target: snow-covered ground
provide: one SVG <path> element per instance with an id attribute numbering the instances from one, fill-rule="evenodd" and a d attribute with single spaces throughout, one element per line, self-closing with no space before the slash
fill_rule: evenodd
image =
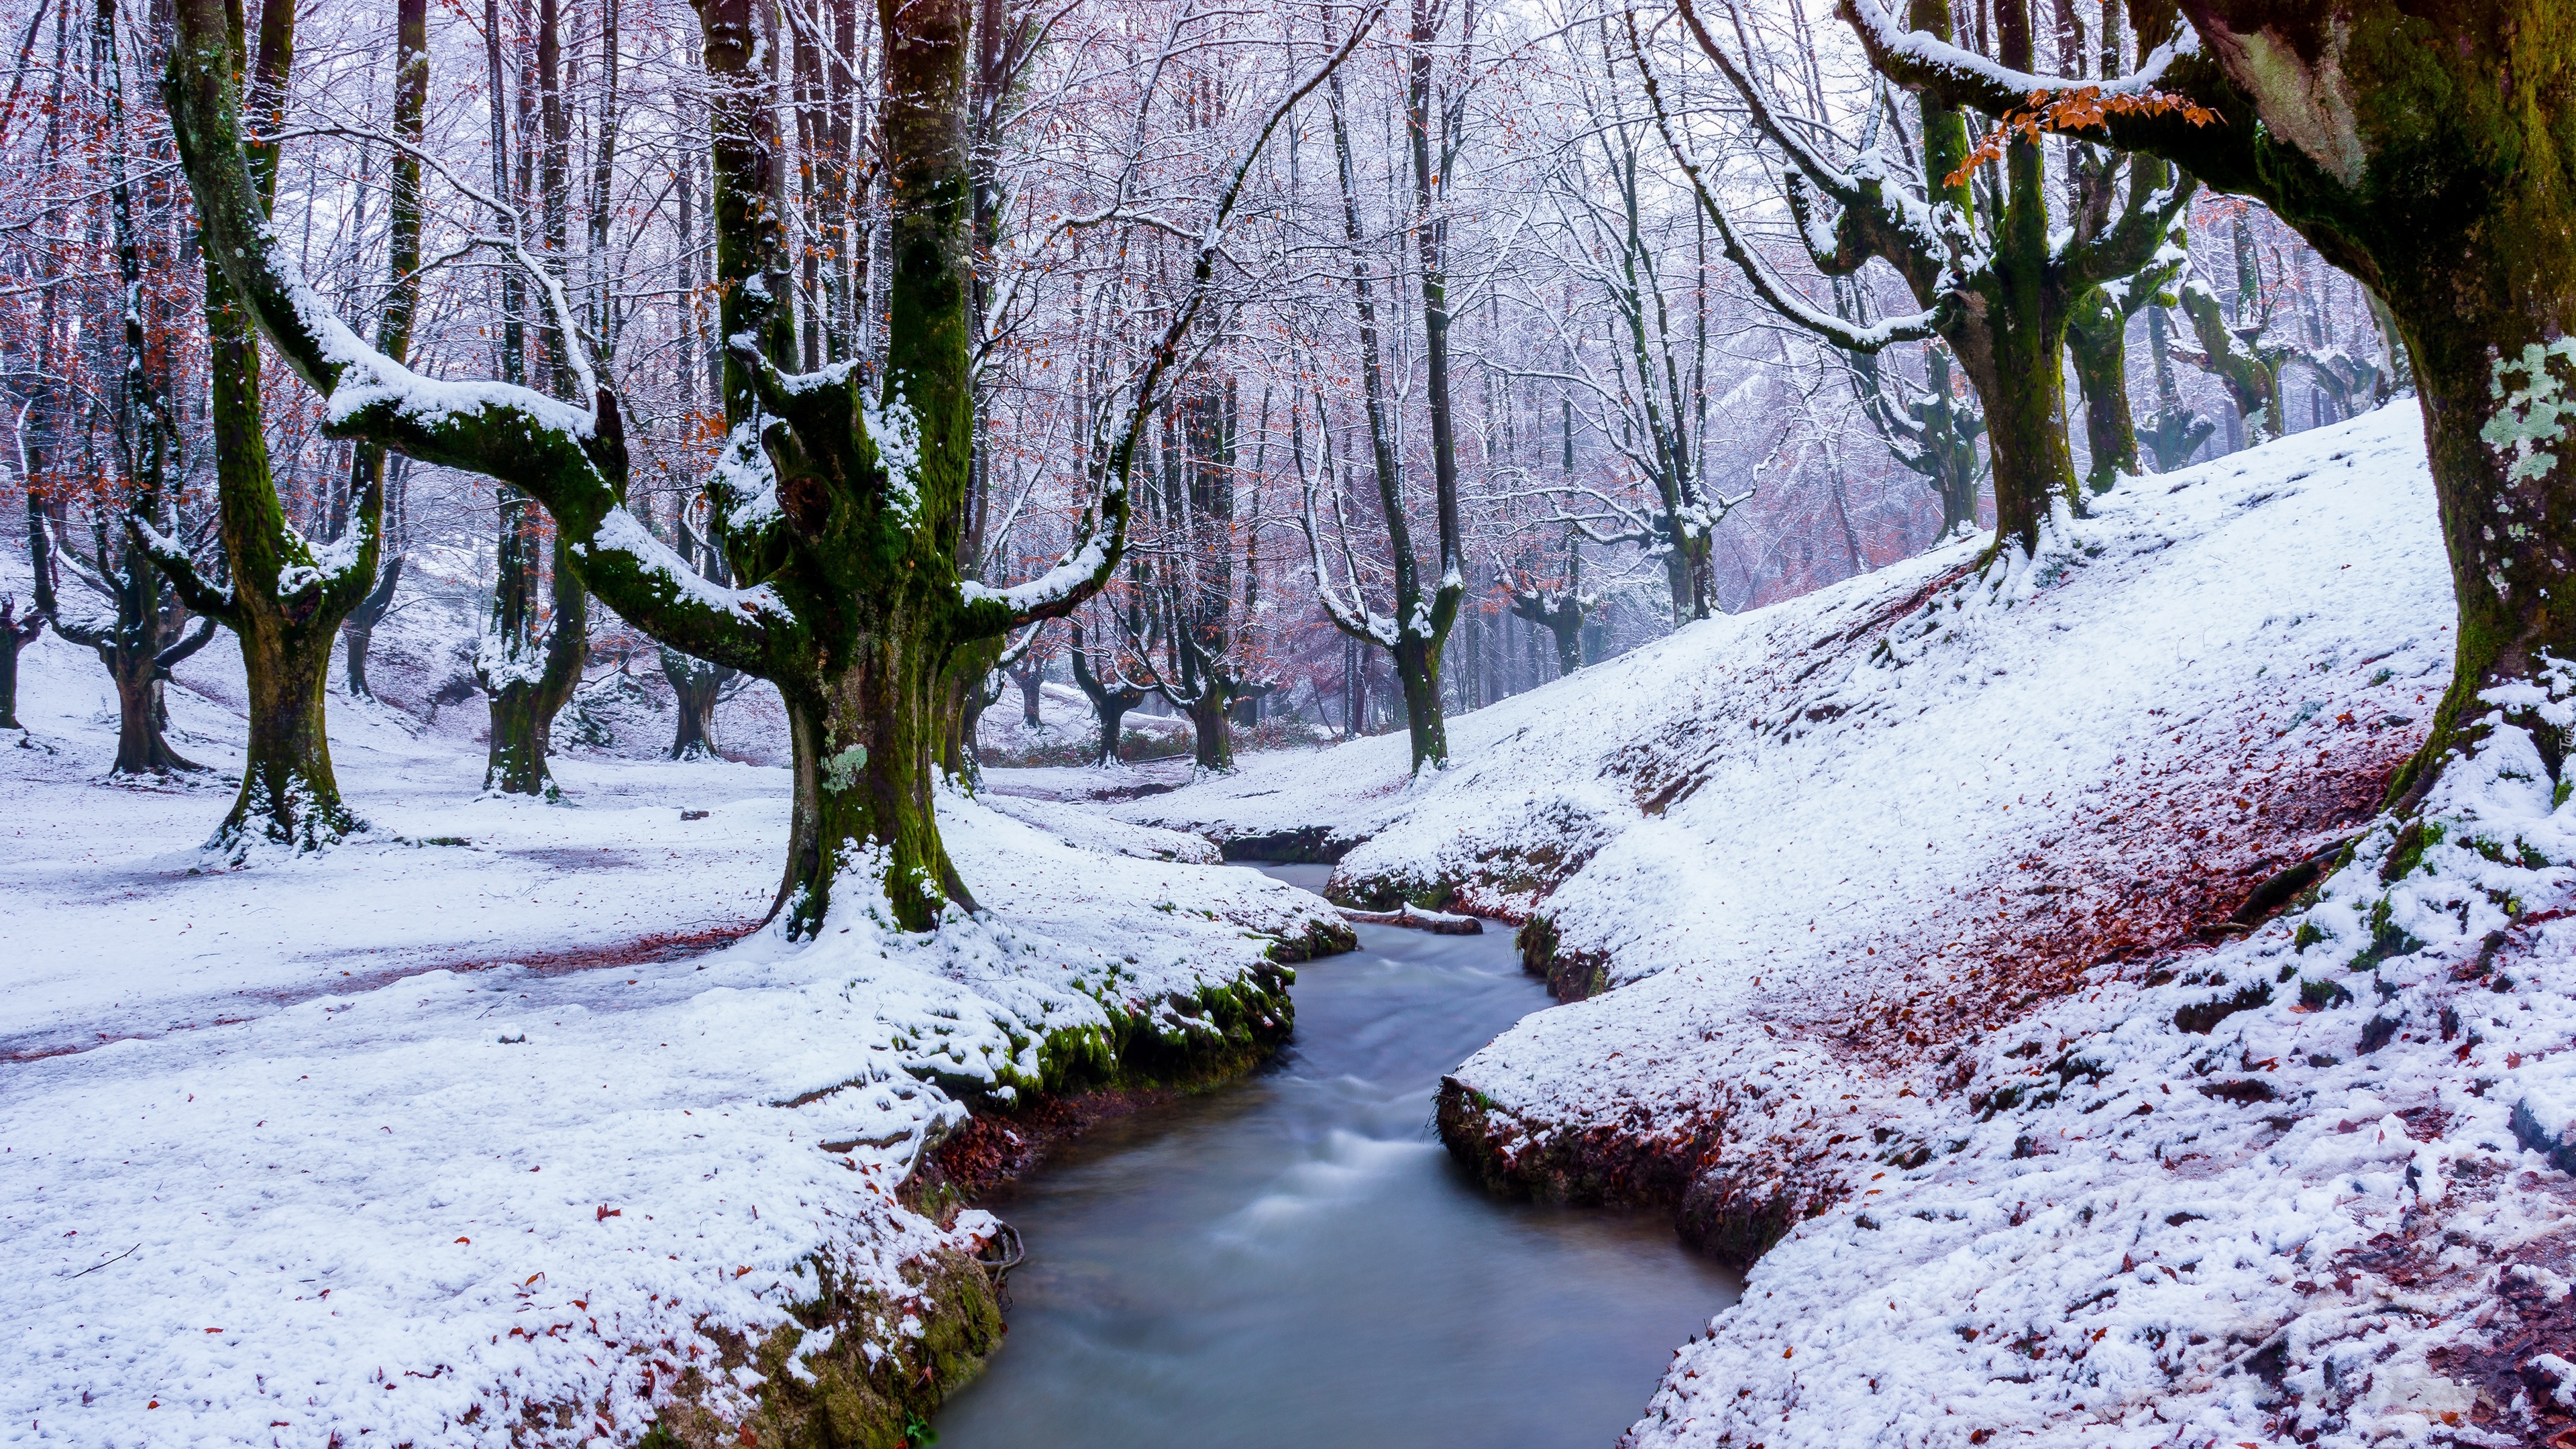
<path id="1" fill-rule="evenodd" d="M 0 748 L 6 951 L 0 951 L 0 1231 L 19 1273 L 0 1305 L 0 1420 L 11 1443 L 628 1443 L 680 1393 L 695 1410 L 776 1424 L 782 1400 L 761 1375 L 950 1373 L 961 1303 L 927 1289 L 992 1231 L 980 1213 L 925 1217 L 894 1197 L 924 1146 L 979 1102 L 1104 1065 L 1113 1043 L 1208 1038 L 1226 1006 L 1258 1015 L 1284 1002 L 1272 941 L 1343 929 L 1311 896 L 1206 860 L 1206 842 L 1016 803 L 1034 826 L 955 797 L 942 807 L 948 846 L 989 914 L 920 939 L 887 933 L 853 907 L 811 946 L 756 929 L 774 891 L 787 814 L 785 771 L 732 764 L 565 758 L 566 806 L 480 799 L 481 747 L 389 708 L 332 702 L 334 763 L 372 832 L 318 857 L 215 871 L 195 850 L 229 803 L 230 787 L 144 788 L 103 782 L 114 733 L 95 659 L 48 636 L 22 660 L 23 748 Z M 219 639 L 170 692 L 184 753 L 237 767 L 242 728 Z"/>
<path id="2" fill-rule="evenodd" d="M 1743 1302 L 1680 1352 L 1632 1441 L 1676 1445 L 2521 1443 L 2567 1432 L 2576 1403 L 2576 1057 L 2575 872 L 2576 805 L 2520 729 L 2446 775 L 2430 840 L 2365 825 L 2447 683 L 2453 615 L 2415 408 L 2407 404 L 2171 476 L 2127 482 L 2024 559 L 1979 575 L 1966 544 L 1760 612 L 1714 621 L 1450 725 L 1455 768 L 1409 781 L 1402 736 L 1249 762 L 1238 776 L 1116 806 L 1124 818 L 1340 854 L 1336 893 L 1536 918 L 1526 945 L 1574 1004 L 1530 1018 L 1460 1067 L 1443 1093 L 1443 1131 L 1502 1187 L 1671 1203 L 1699 1241 L 1759 1260 Z M 2311 909 L 2245 933 L 2224 923 L 2259 883 L 2358 834 L 2358 856 Z M 2563 702 L 2496 702 L 2576 718 Z"/>

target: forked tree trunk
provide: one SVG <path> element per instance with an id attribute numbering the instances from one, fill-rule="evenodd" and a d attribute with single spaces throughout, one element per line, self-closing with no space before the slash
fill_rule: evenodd
<path id="1" fill-rule="evenodd" d="M 1112 686 L 1093 671 L 1084 648 L 1084 633 L 1079 621 L 1070 626 L 1070 665 L 1077 685 L 1093 705 L 1098 722 L 1099 734 L 1094 754 L 1094 766 L 1104 767 L 1118 763 L 1124 714 L 1144 698 L 1145 690 L 1122 685 Z"/>
<path id="2" fill-rule="evenodd" d="M 660 665 L 674 693 L 676 719 L 674 740 L 667 755 L 674 760 L 718 757 L 713 715 L 724 686 L 734 672 L 665 647 L 660 650 Z"/>
<path id="3" fill-rule="evenodd" d="M 1044 678 L 1042 671 L 1032 670 L 1015 674 L 1014 679 L 1021 693 L 1024 726 L 1032 732 L 1042 727 L 1041 701 Z"/>
<path id="4" fill-rule="evenodd" d="M 743 519 L 748 477 L 777 505 L 718 540 L 758 593 L 712 593 L 674 581 L 667 551 L 627 537 L 625 416 L 613 386 L 598 385 L 581 416 L 507 385 L 483 388 L 473 407 L 418 408 L 405 370 L 350 345 L 246 191 L 238 58 L 217 0 L 175 0 L 179 47 L 166 74 L 176 137 L 214 257 L 293 369 L 334 404 L 332 429 L 519 486 L 554 512 L 580 557 L 559 556 L 558 623 L 570 621 L 585 583 L 664 642 L 773 680 L 787 705 L 795 754 L 792 843 L 777 906 L 791 940 L 818 936 L 843 885 L 858 887 L 850 903 L 911 931 L 935 926 L 947 904 L 971 906 L 940 844 L 931 801 L 944 676 L 955 646 L 1068 614 L 1104 585 L 1124 555 L 1128 464 L 1161 379 L 1209 291 L 1224 222 L 1241 196 L 1251 162 L 1239 163 L 1213 209 L 1193 266 L 1193 286 L 1139 373 L 1096 518 L 1097 563 L 1050 575 L 1025 602 L 961 580 L 957 533 L 971 448 L 964 66 L 969 16 L 962 0 L 924 0 L 887 10 L 882 117 L 892 205 L 889 340 L 869 396 L 847 372 L 783 378 L 795 331 L 782 233 L 775 220 L 781 160 L 758 0 L 698 0 L 710 86 L 728 458 L 707 483 L 719 517 Z M 1261 133 L 1265 139 L 1320 76 L 1282 99 Z M 372 395 L 356 401 L 338 394 L 364 368 Z"/>
<path id="5" fill-rule="evenodd" d="M 213 589 L 186 558 L 165 550 L 157 559 L 192 605 L 232 626 L 243 652 L 248 698 L 248 738 L 240 792 L 207 846 L 239 857 L 260 841 L 299 852 L 319 849 L 366 826 L 341 799 L 328 748 L 325 700 L 330 656 L 343 622 L 367 610 L 357 638 L 383 614 L 399 564 L 378 579 L 386 453 L 371 441 L 356 448 L 349 485 L 349 550 L 336 559 L 315 548 L 289 525 L 274 480 L 265 439 L 258 336 L 249 309 L 210 255 L 205 292 L 221 534 L 232 575 L 229 588 Z M 403 150 L 394 157 L 389 246 L 392 280 L 377 344 L 395 361 L 406 355 L 419 259 L 419 161 Z M 395 131 L 412 140 L 421 134 L 426 102 L 426 0 L 401 0 L 397 14 Z M 293 49 L 293 7 L 276 0 L 262 6 L 252 73 L 263 95 L 282 96 Z M 268 147 L 258 153 L 253 173 L 263 211 L 274 193 L 276 152 Z M 365 694 L 364 644 L 352 639 L 351 692 Z"/>
<path id="6" fill-rule="evenodd" d="M 345 688 L 351 697 L 373 699 L 368 673 L 373 630 L 389 612 L 406 560 L 398 554 L 383 566 L 374 587 L 350 613 L 342 628 L 346 666 Z"/>
<path id="7" fill-rule="evenodd" d="M 551 611 L 540 640 L 526 641 L 532 620 L 501 636 L 522 641 L 506 650 L 483 671 L 489 709 L 489 740 L 485 791 L 503 794 L 526 794 L 556 801 L 561 793 L 548 765 L 552 724 L 579 684 L 587 647 L 587 594 L 573 567 L 567 542 L 555 531 L 549 583 Z"/>
<path id="8" fill-rule="evenodd" d="M 913 433 L 908 506 L 880 503 L 869 508 L 851 593 L 827 600 L 788 599 L 815 634 L 812 665 L 777 679 L 792 725 L 794 799 L 790 854 L 778 901 L 791 938 L 818 932 L 842 876 L 883 877 L 883 906 L 901 929 L 932 929 L 946 904 L 974 907 L 942 844 L 931 799 L 954 710 L 948 675 L 955 646 L 950 613 L 972 441 L 972 406 L 967 351 L 970 192 L 965 137 L 966 64 L 971 10 L 967 0 L 915 0 L 903 10 L 903 42 L 885 49 L 883 127 L 896 203 L 890 219 L 892 270 L 882 388 Z M 720 277 L 761 277 L 772 296 L 787 294 L 779 240 L 763 220 L 781 159 L 774 111 L 721 118 L 715 135 Z M 841 488 L 861 484 L 866 458 L 837 455 L 820 421 L 797 435 L 811 452 L 781 458 L 780 496 L 794 525 L 817 532 L 856 504 L 834 502 Z M 699 0 L 711 76 L 748 86 L 760 76 L 751 5 L 739 0 Z M 796 340 L 787 313 L 735 285 L 725 299 L 725 336 L 758 327 L 763 352 L 773 360 L 792 357 Z M 745 401 L 754 379 L 738 352 L 726 361 L 729 412 Z"/>

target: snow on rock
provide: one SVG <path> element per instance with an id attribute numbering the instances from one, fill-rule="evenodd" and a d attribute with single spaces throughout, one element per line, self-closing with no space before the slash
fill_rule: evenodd
<path id="1" fill-rule="evenodd" d="M 1121 807 L 1128 817 L 1234 835 L 1333 841 L 1337 898 L 1385 894 L 1529 919 L 1523 951 L 1574 1004 L 1530 1017 L 1455 1070 L 1441 1093 L 1443 1135 L 1497 1187 L 1574 1199 L 1667 1203 L 1697 1242 L 1755 1264 L 1744 1300 L 1679 1353 L 1628 1442 L 1643 1446 L 2537 1443 L 2569 1429 L 2556 1366 L 2576 1338 L 2576 1198 L 2561 1160 L 2576 1113 L 2576 869 L 2576 811 L 2537 742 L 2576 717 L 2576 669 L 2497 697 L 2480 753 L 2447 771 L 2413 834 L 2372 816 L 2448 682 L 2453 612 L 2415 408 L 2402 405 L 2173 475 L 2125 482 L 2082 519 L 2057 518 L 2036 553 L 1981 571 L 1965 545 L 1751 615 L 1714 621 L 1451 725 L 1453 768 L 1408 786 L 1398 740 L 1376 741 Z M 2310 902 L 2265 923 L 2248 898 L 2320 875 Z"/>
<path id="2" fill-rule="evenodd" d="M 475 845 L 365 837 L 316 857 L 191 876 L 184 868 L 228 789 L 124 790 L 93 783 L 113 729 L 85 709 L 95 663 L 45 648 L 28 658 L 35 729 L 0 783 L 22 834 L 9 935 L 12 1056 L 0 1089 L 0 1232 L 20 1270 L 0 1305 L 0 1416 L 16 1441 L 76 1444 L 632 1443 L 658 1415 L 778 1431 L 788 1405 L 955 1378 L 1000 1332 L 971 1255 L 997 1231 L 985 1213 L 924 1216 L 897 1197 L 914 1162 L 976 1104 L 1249 1056 L 1286 1032 L 1285 961 L 1349 938 L 1322 902 L 1250 872 L 1119 854 L 1157 832 L 1032 827 L 953 794 L 940 801 L 946 843 L 985 912 L 921 937 L 883 929 L 856 879 L 818 941 L 797 945 L 765 929 L 718 950 L 621 952 L 588 946 L 600 897 L 630 901 L 637 931 L 658 911 L 701 909 L 700 877 L 742 871 L 749 836 L 763 840 L 748 886 L 765 899 L 783 832 L 785 772 L 736 766 L 582 762 L 570 782 L 582 808 L 470 800 L 480 751 L 446 754 L 457 800 L 426 805 L 381 787 L 386 769 L 431 774 L 440 743 L 333 700 L 335 751 L 382 835 L 452 829 Z M 174 688 L 194 752 L 237 761 L 238 717 Z M 132 928 L 141 971 L 98 971 L 95 942 Z M 598 831 L 640 833 L 605 880 L 592 867 Z M 668 794 L 715 802 L 717 819 L 683 823 Z M 90 986 L 72 968 L 81 930 L 92 933 Z"/>

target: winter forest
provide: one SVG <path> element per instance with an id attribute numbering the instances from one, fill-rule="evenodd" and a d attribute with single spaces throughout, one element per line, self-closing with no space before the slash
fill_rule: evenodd
<path id="1" fill-rule="evenodd" d="M 0 800 L 0 1235 L 27 1267 L 0 1305 L 8 1441 L 71 1445 L 1852 1446 L 2576 1445 L 2576 619 L 2560 601 L 2576 536 L 2576 13 L 2554 0 L 1529 0 L 0 0 Z"/>

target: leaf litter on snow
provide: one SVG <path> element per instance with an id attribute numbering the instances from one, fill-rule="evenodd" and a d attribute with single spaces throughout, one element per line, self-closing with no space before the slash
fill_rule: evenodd
<path id="1" fill-rule="evenodd" d="M 2554 798 L 2528 735 L 2508 726 L 2448 775 L 2427 813 L 2447 834 L 2402 840 L 2374 816 L 2389 773 L 2418 746 L 2448 679 L 2453 611 L 2415 407 L 2404 404 L 2168 477 L 2128 480 L 2081 518 L 2057 517 L 2036 553 L 1982 570 L 1965 544 L 1772 608 L 1709 622 L 1452 724 L 1454 767 L 1389 808 L 1369 795 L 1403 767 L 1400 742 L 1372 741 L 1126 806 L 1130 818 L 1236 834 L 1312 830 L 1351 839 L 1336 890 L 1392 890 L 1537 922 L 1555 984 L 1591 998 L 1526 1019 L 1454 1072 L 1490 1164 L 1535 1190 L 1666 1201 L 1703 1240 L 1761 1256 L 1744 1300 L 1679 1352 L 1629 1443 L 1679 1446 L 2541 1442 L 2576 1431 L 2573 1270 L 2576 1147 L 2576 914 L 2576 806 Z M 2351 859 L 2293 919 L 2232 918 L 2261 884 L 2324 874 L 2349 845 Z M 2576 684 L 2490 705 L 2567 712 Z"/>

